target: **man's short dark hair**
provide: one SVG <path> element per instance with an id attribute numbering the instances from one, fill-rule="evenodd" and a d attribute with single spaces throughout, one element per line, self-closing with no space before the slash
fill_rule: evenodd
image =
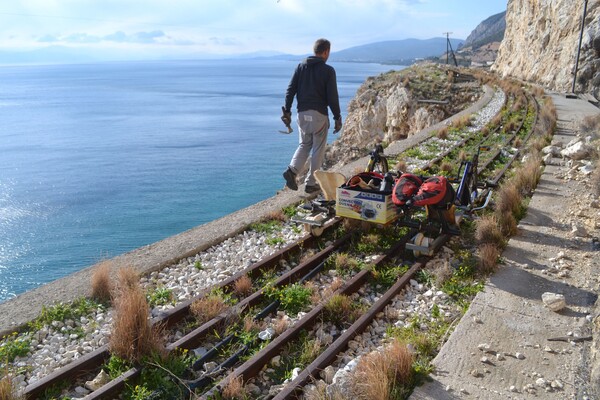
<path id="1" fill-rule="evenodd" d="M 321 54 L 326 51 L 330 49 L 331 45 L 331 43 L 326 39 L 322 38 L 315 41 L 313 49 L 315 55 Z"/>

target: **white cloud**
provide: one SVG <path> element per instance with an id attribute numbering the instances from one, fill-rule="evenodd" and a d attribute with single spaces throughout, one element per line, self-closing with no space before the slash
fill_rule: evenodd
<path id="1" fill-rule="evenodd" d="M 61 42 L 94 45 L 121 45 L 127 43 L 144 48 L 151 46 L 186 46 L 192 50 L 218 52 L 246 52 L 260 50 L 275 50 L 296 54 L 309 53 L 316 38 L 325 37 L 331 40 L 335 50 L 376 41 L 400 39 L 409 37 L 428 38 L 441 35 L 442 31 L 453 31 L 457 34 L 468 33 L 482 20 L 468 21 L 475 9 L 497 3 L 500 12 L 506 4 L 506 0 L 462 0 L 454 2 L 438 0 L 228 0 L 17 0 L 0 5 L 0 47 L 21 45 L 28 41 L 38 45 Z"/>

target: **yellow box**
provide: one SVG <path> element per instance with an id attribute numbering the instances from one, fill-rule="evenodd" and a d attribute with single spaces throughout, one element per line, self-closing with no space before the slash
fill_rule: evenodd
<path id="1" fill-rule="evenodd" d="M 345 217 L 382 224 L 386 224 L 393 221 L 398 217 L 396 207 L 393 203 L 391 194 L 386 195 L 382 193 L 361 191 L 339 187 L 336 189 L 336 216 Z"/>

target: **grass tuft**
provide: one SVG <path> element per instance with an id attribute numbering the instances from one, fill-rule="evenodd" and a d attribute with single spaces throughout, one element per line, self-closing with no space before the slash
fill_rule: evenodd
<path id="1" fill-rule="evenodd" d="M 409 351 L 404 343 L 398 340 L 394 340 L 380 352 L 372 352 L 362 357 L 356 367 L 355 374 L 355 378 L 353 382 L 353 390 L 356 395 L 355 399 L 366 400 L 390 400 L 396 398 L 398 392 L 401 392 L 404 385 L 408 387 L 412 378 L 412 372 L 413 356 Z"/>
<path id="2" fill-rule="evenodd" d="M 403 160 L 399 160 L 394 167 L 395 170 L 401 172 L 407 172 L 408 168 L 408 164 Z"/>
<path id="3" fill-rule="evenodd" d="M 511 180 L 504 183 L 499 189 L 497 193 L 496 202 L 496 209 L 497 213 L 501 213 L 501 217 L 508 214 L 515 216 L 519 214 L 522 199 L 517 185 L 515 181 Z"/>
<path id="4" fill-rule="evenodd" d="M 478 243 L 485 244 L 493 244 L 497 246 L 502 246 L 504 241 L 504 237 L 501 230 L 499 226 L 498 220 L 496 216 L 492 214 L 493 215 L 485 215 L 478 219 L 476 223 L 475 238 Z"/>
<path id="5" fill-rule="evenodd" d="M 448 126 L 445 126 L 438 130 L 436 134 L 437 138 L 442 139 L 442 140 L 447 139 L 449 130 Z"/>
<path id="6" fill-rule="evenodd" d="M 94 269 L 91 280 L 91 285 L 92 289 L 91 296 L 98 301 L 106 304 L 110 302 L 111 297 L 112 293 L 112 287 L 110 279 L 111 264 L 107 261 L 104 261 L 97 265 Z"/>
<path id="7" fill-rule="evenodd" d="M 357 310 L 353 303 L 352 299 L 346 295 L 342 294 L 335 294 L 327 300 L 324 306 L 324 313 L 325 319 L 335 324 L 339 324 L 343 322 L 353 322 L 358 316 Z"/>
<path id="8" fill-rule="evenodd" d="M 164 349 L 160 336 L 160 328 L 151 326 L 149 315 L 149 306 L 144 292 L 136 280 L 134 285 L 131 279 L 133 275 L 129 273 L 124 273 L 119 276 L 125 280 L 119 282 L 119 291 L 114 300 L 114 317 L 112 331 L 109 343 L 109 347 L 112 354 L 123 359 L 134 363 L 154 354 L 162 354 Z"/>
<path id="9" fill-rule="evenodd" d="M 251 279 L 248 275 L 244 275 L 237 279 L 234 283 L 234 292 L 238 298 L 242 298 L 248 295 L 252 292 L 253 288 L 253 284 Z"/>
<path id="10" fill-rule="evenodd" d="M 225 400 L 243 400 L 248 398 L 249 394 L 247 390 L 244 385 L 243 378 L 241 375 L 236 377 L 228 380 L 225 386 L 222 391 L 222 398 Z"/>
<path id="11" fill-rule="evenodd" d="M 190 311 L 195 317 L 197 321 L 200 325 L 205 323 L 209 321 L 224 311 L 228 307 L 223 298 L 216 294 L 211 294 L 195 301 L 194 301 L 190 307 Z"/>
<path id="12" fill-rule="evenodd" d="M 13 385 L 11 375 L 5 370 L 2 377 L 0 379 L 0 400 L 20 400 L 24 399 L 24 397 L 16 394 L 16 391 Z"/>
<path id="13" fill-rule="evenodd" d="M 131 288 L 139 286 L 139 282 L 140 278 L 138 272 L 132 267 L 124 267 L 119 269 L 118 274 L 118 290 L 122 291 L 128 288 Z"/>
<path id="14" fill-rule="evenodd" d="M 489 243 L 484 244 L 480 245 L 478 250 L 479 256 L 479 271 L 484 274 L 491 274 L 497 270 L 497 262 L 500 255 L 500 250 L 495 244 Z"/>

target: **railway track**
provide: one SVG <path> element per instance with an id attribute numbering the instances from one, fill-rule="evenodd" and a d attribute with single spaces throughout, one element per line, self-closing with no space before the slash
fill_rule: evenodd
<path id="1" fill-rule="evenodd" d="M 208 373 L 203 375 L 195 373 L 209 360 L 194 363 L 189 369 L 193 376 L 187 376 L 182 386 L 187 388 L 189 396 L 199 396 L 208 399 L 214 396 L 230 382 L 239 378 L 245 381 L 256 378 L 262 370 L 284 346 L 298 339 L 302 332 L 310 330 L 323 315 L 325 303 L 321 302 L 296 321 L 294 325 L 263 347 L 254 349 L 255 355 L 242 363 L 239 356 L 234 360 L 220 354 L 221 359 L 226 358 L 217 367 L 218 371 L 231 370 L 225 374 Z M 416 262 L 361 316 L 331 343 L 327 349 L 320 354 L 276 395 L 275 399 L 296 398 L 301 392 L 302 388 L 328 366 L 356 335 L 361 333 L 371 322 L 401 291 L 425 262 L 421 260 Z M 153 323 L 162 325 L 169 330 L 177 330 L 179 324 L 188 319 L 193 302 L 208 295 L 216 288 L 226 293 L 230 292 L 236 281 L 244 275 L 256 280 L 264 271 L 271 270 L 295 254 L 315 245 L 316 239 L 308 235 L 276 253 L 235 274 L 214 287 L 206 289 L 199 295 L 180 303 L 176 307 L 154 319 Z M 27 399 L 42 398 L 47 391 L 61 382 L 74 382 L 84 376 L 94 376 L 110 356 L 108 346 L 102 346 L 27 387 L 24 394 Z M 316 274 L 321 273 L 328 258 L 348 245 L 352 235 L 346 234 L 289 271 L 282 271 L 272 286 L 277 288 L 312 279 Z M 342 287 L 330 294 L 350 296 L 360 290 L 373 276 L 373 272 L 403 250 L 405 244 L 415 232 L 404 234 L 387 253 L 376 258 L 371 269 L 363 269 L 352 276 Z M 168 344 L 167 349 L 171 353 L 183 350 L 191 350 L 202 344 L 206 337 L 222 327 L 231 315 L 231 310 L 206 322 Z M 87 395 L 87 399 L 114 399 L 142 375 L 144 366 L 135 366 L 99 389 Z M 496 151 L 481 164 L 481 171 L 489 169 L 502 154 L 502 148 L 513 144 L 517 137 L 522 137 L 521 142 L 526 143 L 534 129 L 524 129 L 529 112 L 525 112 L 516 128 L 505 135 Z M 487 138 L 499 132 L 501 126 L 497 126 L 485 137 L 467 137 L 457 141 L 441 155 L 430 161 L 424 169 L 430 169 L 454 152 L 467 147 L 470 142 L 484 143 Z M 235 312 L 239 313 L 265 304 L 265 291 L 261 289 L 236 303 Z M 497 184 L 519 154 L 518 149 L 490 180 Z M 539 106 L 533 96 L 527 96 L 526 110 L 532 109 L 533 119 L 532 126 L 536 124 Z M 253 319 L 259 320 L 271 313 L 276 312 L 277 306 L 269 302 Z M 325 227 L 330 231 L 337 228 L 339 221 L 335 219 Z M 214 351 L 215 356 L 223 347 L 230 346 L 233 339 L 229 341 L 222 340 L 223 344 Z M 201 393 L 190 391 L 190 387 L 200 390 L 209 387 L 208 391 Z"/>

